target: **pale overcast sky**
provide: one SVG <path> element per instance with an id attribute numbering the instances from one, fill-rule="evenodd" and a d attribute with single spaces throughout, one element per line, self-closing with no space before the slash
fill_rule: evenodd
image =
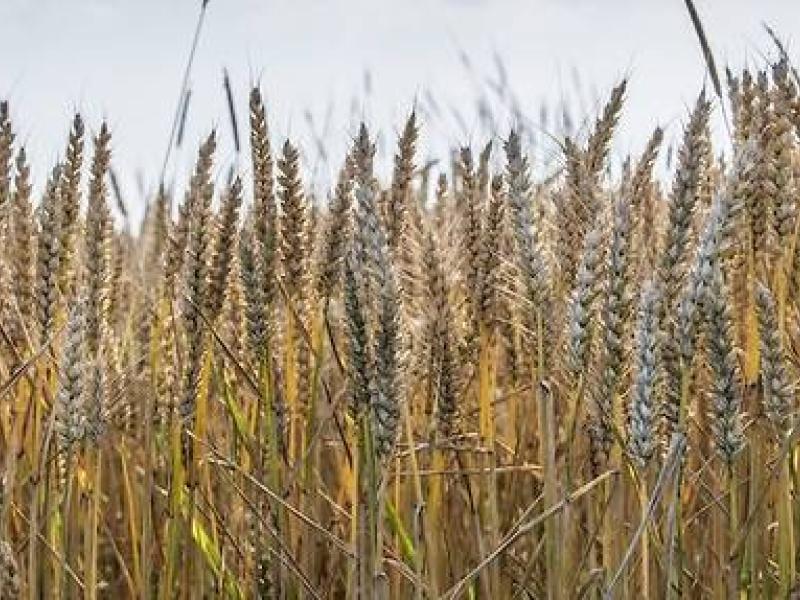
<path id="1" fill-rule="evenodd" d="M 316 158 L 306 114 L 309 110 L 333 155 L 337 157 L 362 115 L 390 141 L 416 100 L 423 106 L 425 155 L 442 154 L 448 144 L 482 141 L 486 134 L 475 111 L 481 91 L 491 98 L 483 79 L 498 79 L 495 56 L 501 57 L 522 113 L 537 123 L 543 102 L 552 110 L 566 96 L 578 119 L 581 106 L 590 112 L 622 76 L 630 76 L 629 94 L 616 144 L 617 155 L 639 150 L 655 124 L 668 126 L 668 140 L 679 134 L 680 122 L 705 80 L 705 68 L 682 0 L 211 0 L 191 78 L 192 98 L 185 143 L 169 169 L 183 181 L 198 139 L 216 123 L 221 135 L 220 167 L 225 170 L 234 159 L 222 86 L 222 67 L 230 72 L 241 121 L 246 121 L 246 94 L 250 80 L 259 79 L 268 99 L 273 137 L 280 142 L 287 134 L 299 140 L 310 163 Z M 132 173 L 140 168 L 149 182 L 157 181 L 200 0 L 0 0 L 0 97 L 9 98 L 20 138 L 30 149 L 38 176 L 61 154 L 71 112 L 78 108 L 93 128 L 106 116 L 114 134 L 115 162 L 132 202 L 137 195 Z M 796 0 L 695 0 L 719 64 L 755 64 L 773 50 L 761 23 L 771 24 L 786 41 L 793 56 L 800 33 L 800 3 Z M 508 112 L 497 111 L 501 133 L 513 122 Z M 426 98 L 433 95 L 442 113 L 434 116 Z M 470 57 L 472 74 L 465 68 L 460 52 Z"/>

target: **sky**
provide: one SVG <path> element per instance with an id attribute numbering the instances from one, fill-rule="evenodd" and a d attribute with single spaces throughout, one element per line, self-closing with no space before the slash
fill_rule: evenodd
<path id="1" fill-rule="evenodd" d="M 539 153 L 533 163 L 544 170 L 553 156 L 545 150 L 547 135 L 564 135 L 557 107 L 567 105 L 578 137 L 600 109 L 611 88 L 624 77 L 629 77 L 627 99 L 613 152 L 617 159 L 640 150 L 655 125 L 666 126 L 667 140 L 676 141 L 689 108 L 708 77 L 683 0 L 210 0 L 190 78 L 192 95 L 183 144 L 173 155 L 166 174 L 169 180 L 184 184 L 200 139 L 216 126 L 220 135 L 219 176 L 235 165 L 247 173 L 247 160 L 234 152 L 222 83 L 223 68 L 229 71 L 241 127 L 245 125 L 247 92 L 252 83 L 258 82 L 266 96 L 272 138 L 276 144 L 291 136 L 302 148 L 312 186 L 324 187 L 362 118 L 378 133 L 384 170 L 389 168 L 393 140 L 413 107 L 422 115 L 422 159 L 446 159 L 448 148 L 463 144 L 482 145 L 492 133 L 477 110 L 481 96 L 491 108 L 498 136 L 524 117 L 538 135 Z M 38 183 L 62 153 L 72 113 L 80 111 L 92 132 L 107 118 L 113 134 L 114 164 L 134 213 L 143 206 L 142 194 L 157 184 L 201 0 L 0 0 L 0 98 L 8 98 L 18 138 L 30 152 Z M 695 0 L 718 64 L 758 66 L 775 53 L 761 23 L 771 24 L 794 54 L 800 33 L 800 3 L 795 0 Z M 499 96 L 490 85 L 504 78 L 512 91 Z M 320 154 L 315 139 L 325 147 L 328 161 Z"/>

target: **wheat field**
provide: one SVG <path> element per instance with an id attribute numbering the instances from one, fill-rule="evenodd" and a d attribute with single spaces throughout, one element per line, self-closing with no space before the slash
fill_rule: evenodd
<path id="1" fill-rule="evenodd" d="M 0 598 L 362 598 L 799 598 L 798 559 L 800 467 L 797 376 L 800 371 L 800 79 L 785 55 L 750 70 L 729 71 L 689 107 L 666 174 L 653 169 L 666 144 L 655 124 L 648 144 L 620 165 L 611 160 L 615 129 L 624 115 L 627 81 L 617 84 L 585 133 L 558 139 L 558 167 L 540 177 L 518 126 L 431 165 L 420 161 L 426 123 L 413 111 L 402 125 L 393 156 L 376 156 L 375 134 L 363 123 L 353 135 L 334 187 L 320 197 L 307 184 L 310 168 L 294 141 L 274 138 L 260 88 L 250 91 L 248 159 L 227 177 L 218 175 L 217 130 L 198 143 L 194 171 L 151 194 L 142 223 L 123 227 L 115 216 L 112 133 L 105 123 L 87 124 L 75 114 L 61 159 L 35 192 L 25 147 L 17 138 L 8 102 L 0 108 Z M 728 125 L 722 144 L 710 132 L 714 112 Z M 379 178 L 376 161 L 392 162 L 391 177 Z"/>

